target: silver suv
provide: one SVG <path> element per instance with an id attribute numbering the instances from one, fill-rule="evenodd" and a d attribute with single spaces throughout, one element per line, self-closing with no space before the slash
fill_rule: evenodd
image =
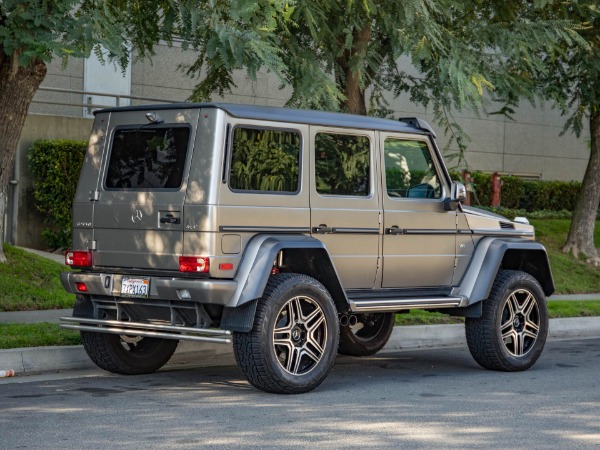
<path id="1" fill-rule="evenodd" d="M 395 314 L 419 308 L 465 317 L 467 342 L 474 359 L 485 368 L 508 371 L 524 370 L 533 365 L 542 352 L 549 327 L 545 296 L 555 290 L 547 255 L 525 219 L 515 221 L 460 205 L 465 196 L 465 186 L 450 180 L 429 125 L 420 119 L 388 120 L 342 114 L 243 105 L 189 103 L 107 109 L 97 112 L 73 207 L 73 249 L 66 253 L 66 263 L 79 271 L 61 274 L 65 289 L 77 295 L 73 317 L 62 318 L 62 327 L 80 330 L 87 354 L 100 368 L 125 375 L 155 372 L 169 360 L 180 340 L 233 344 L 235 358 L 251 384 L 267 392 L 300 393 L 312 390 L 325 379 L 338 353 L 357 356 L 373 355 L 385 345 L 394 327 Z"/>

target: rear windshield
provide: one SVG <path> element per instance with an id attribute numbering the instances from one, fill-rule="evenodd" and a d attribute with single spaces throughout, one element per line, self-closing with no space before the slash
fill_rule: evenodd
<path id="1" fill-rule="evenodd" d="M 186 126 L 165 126 L 146 128 L 127 128 L 117 129 L 114 134 L 107 173 L 105 187 L 109 189 L 129 189 L 136 190 L 159 189 L 177 189 L 181 187 L 189 141 L 190 128 Z"/>

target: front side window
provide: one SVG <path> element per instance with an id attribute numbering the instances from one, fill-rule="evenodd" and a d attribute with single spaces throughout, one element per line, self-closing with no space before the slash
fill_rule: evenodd
<path id="1" fill-rule="evenodd" d="M 427 144 L 422 141 L 391 139 L 386 139 L 384 146 L 386 184 L 388 196 L 395 198 L 418 198 L 437 199 L 441 198 L 441 184 L 438 176 Z"/>
<path id="2" fill-rule="evenodd" d="M 318 133 L 315 137 L 315 155 L 316 187 L 318 194 L 329 195 L 352 196 L 370 196 L 370 142 L 368 137 L 363 136 L 323 133 Z"/>
<path id="3" fill-rule="evenodd" d="M 189 144 L 190 128 L 183 126 L 163 126 L 149 128 L 117 129 L 114 134 L 106 178 L 105 187 L 109 189 L 139 190 L 156 189 L 178 189 L 182 186 L 185 162 Z"/>
<path id="4" fill-rule="evenodd" d="M 294 193 L 299 191 L 299 175 L 301 140 L 300 134 L 294 131 L 254 128 L 248 128 L 236 127 L 233 132 L 232 153 L 229 177 L 230 189 L 238 191 L 258 191 Z"/>

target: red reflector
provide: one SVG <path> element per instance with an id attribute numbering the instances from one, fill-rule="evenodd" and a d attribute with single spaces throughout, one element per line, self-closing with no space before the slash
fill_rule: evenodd
<path id="1" fill-rule="evenodd" d="M 183 272 L 187 272 L 204 273 L 209 272 L 209 257 L 185 256 L 181 256 L 179 259 L 179 271 Z"/>
<path id="2" fill-rule="evenodd" d="M 219 269 L 224 271 L 233 270 L 233 266 L 234 267 L 232 263 L 223 263 L 219 264 Z"/>
<path id="3" fill-rule="evenodd" d="M 79 267 L 88 267 L 92 266 L 92 252 L 88 251 L 67 251 L 65 254 L 65 264 L 70 266 Z"/>
<path id="4" fill-rule="evenodd" d="M 86 284 L 82 282 L 76 282 L 75 285 L 76 289 L 81 292 L 87 292 L 88 290 Z"/>

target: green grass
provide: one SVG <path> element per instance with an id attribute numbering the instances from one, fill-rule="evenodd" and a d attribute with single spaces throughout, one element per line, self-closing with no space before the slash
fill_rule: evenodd
<path id="1" fill-rule="evenodd" d="M 47 346 L 74 345 L 81 344 L 79 332 L 72 330 L 61 329 L 58 324 L 50 323 L 17 324 L 12 323 L 7 324 L 0 324 L 0 349 Z"/>
<path id="2" fill-rule="evenodd" d="M 600 316 L 600 299 L 592 301 L 548 301 L 549 318 L 555 318 L 582 317 Z M 464 323 L 464 319 L 460 317 L 454 317 L 439 313 L 430 312 L 419 310 L 413 310 L 406 314 L 397 314 L 395 321 L 396 325 L 426 325 L 449 324 L 457 324 Z"/>
<path id="3" fill-rule="evenodd" d="M 548 302 L 549 318 L 555 318 L 582 317 L 600 316 L 600 300 L 593 301 L 552 301 Z"/>
<path id="4" fill-rule="evenodd" d="M 73 306 L 75 297 L 65 291 L 59 278 L 60 273 L 68 270 L 68 267 L 12 246 L 5 244 L 4 249 L 9 264 L 0 264 L 0 311 L 16 311 L 39 310 L 69 308 Z"/>
<path id="5" fill-rule="evenodd" d="M 570 255 L 562 253 L 561 249 L 565 242 L 571 221 L 563 219 L 551 219 L 549 220 L 530 220 L 536 231 L 536 238 L 547 248 L 556 287 L 556 293 L 563 294 L 588 293 L 595 293 L 600 292 L 600 267 L 595 267 L 585 263 L 585 261 L 576 259 Z M 595 245 L 600 248 L 600 221 L 596 221 L 595 230 Z"/>
<path id="6" fill-rule="evenodd" d="M 408 313 L 402 314 L 397 314 L 395 318 L 395 324 L 400 326 L 421 325 L 453 324 L 457 324 L 464 323 L 464 319 L 460 317 L 454 317 L 442 313 L 423 311 L 425 310 L 412 310 Z"/>

